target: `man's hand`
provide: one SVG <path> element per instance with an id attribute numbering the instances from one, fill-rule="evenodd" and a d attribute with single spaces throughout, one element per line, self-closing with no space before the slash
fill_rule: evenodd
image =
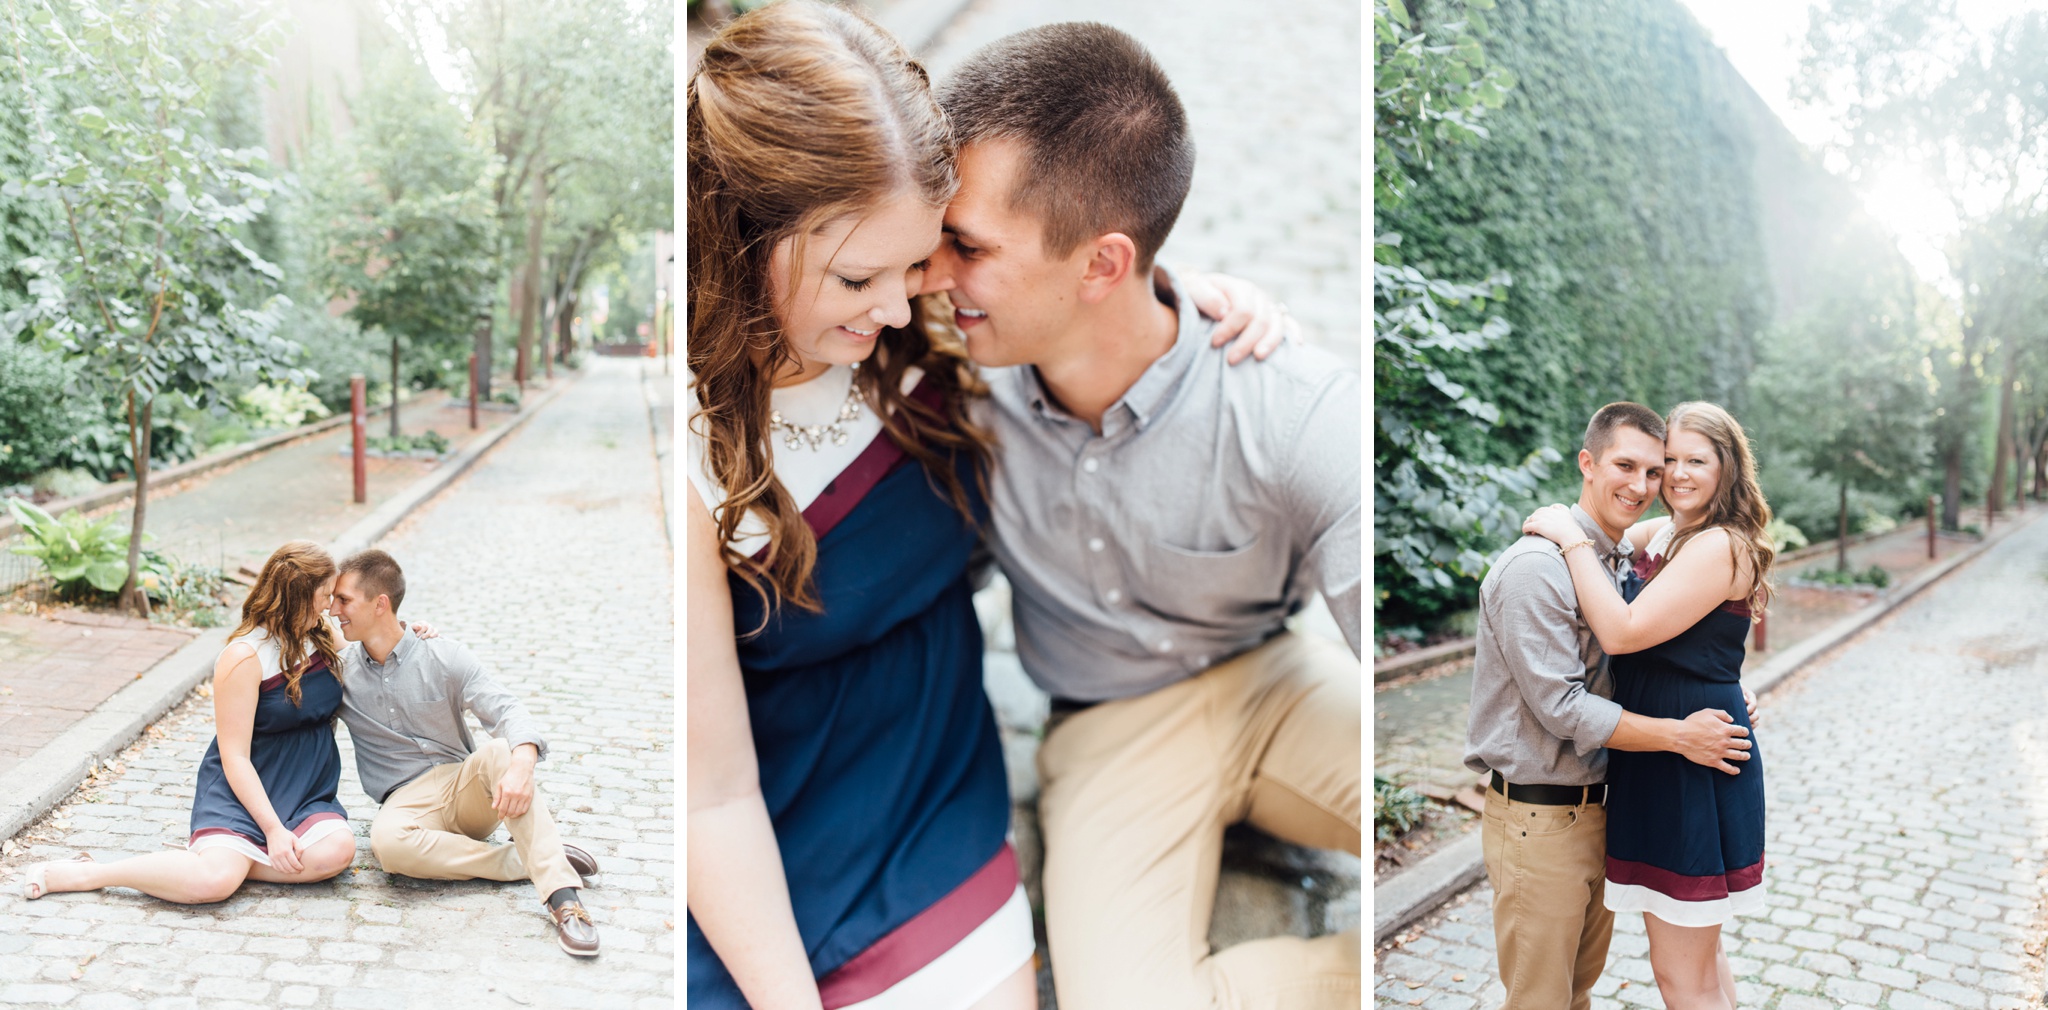
<path id="1" fill-rule="evenodd" d="M 1250 282 L 1224 275 L 1187 272 L 1179 275 L 1189 297 L 1204 317 L 1219 321 L 1211 334 L 1212 347 L 1230 346 L 1226 354 L 1227 364 L 1237 364 L 1249 355 L 1263 361 L 1287 339 L 1300 340 L 1299 323 L 1288 314 L 1286 308 Z"/>
<path id="2" fill-rule="evenodd" d="M 509 820 L 524 815 L 530 807 L 534 794 L 533 771 L 538 758 L 537 749 L 530 743 L 520 745 L 513 749 L 510 765 L 494 791 L 492 807 L 500 818 Z"/>
<path id="3" fill-rule="evenodd" d="M 1741 689 L 1745 702 L 1746 713 L 1749 721 L 1754 725 L 1757 712 L 1757 696 L 1744 684 Z"/>
<path id="4" fill-rule="evenodd" d="M 1734 723 L 1730 714 L 1718 709 L 1703 709 L 1680 721 L 1669 749 L 1695 763 L 1720 770 L 1732 775 L 1740 771 L 1731 761 L 1747 761 L 1752 744 L 1748 739 L 1749 729 Z"/>

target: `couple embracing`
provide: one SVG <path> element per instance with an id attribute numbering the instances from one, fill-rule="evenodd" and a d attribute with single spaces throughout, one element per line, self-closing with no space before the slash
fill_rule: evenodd
<path id="1" fill-rule="evenodd" d="M 1180 100 L 1141 44 L 1101 24 L 1054 24 L 992 42 L 937 87 L 898 42 L 847 7 L 783 0 L 734 19 L 709 42 L 687 89 L 688 325 L 688 1001 L 693 1008 L 992 1010 L 1035 1006 L 1033 918 L 1012 848 L 1004 753 L 983 684 L 983 643 L 972 595 L 983 546 L 1009 577 L 1020 662 L 1053 699 L 1039 762 L 1045 927 L 1062 1008 L 1357 1007 L 1362 997 L 1358 935 L 1262 938 L 1212 954 L 1206 941 L 1225 826 L 1243 820 L 1300 844 L 1360 851 L 1361 400 L 1359 376 L 1316 350 L 1277 343 L 1285 315 L 1243 284 L 1154 266 L 1190 187 L 1194 153 Z M 1351 647 L 1286 632 L 1283 620 L 1320 592 Z M 1218 346 L 1239 330 L 1263 360 L 1236 366 Z"/>
<path id="2" fill-rule="evenodd" d="M 349 727 L 362 788 L 381 805 L 369 829 L 372 853 L 388 872 L 422 879 L 532 881 L 565 952 L 582 958 L 598 954 L 598 936 L 576 890 L 599 869 L 590 853 L 561 841 L 533 775 L 548 746 L 524 705 L 496 681 L 470 651 L 423 624 L 407 626 L 396 617 L 407 587 L 399 564 L 382 550 L 363 550 L 337 565 L 327 551 L 311 541 L 292 541 L 269 556 L 242 606 L 242 618 L 215 664 L 212 684 L 216 732 L 198 770 L 187 848 L 97 864 L 87 856 L 29 867 L 23 892 L 31 901 L 52 893 L 122 886 L 177 903 L 204 904 L 227 900 L 248 880 L 297 884 L 328 880 L 350 869 L 358 849 L 338 797 L 340 758 L 333 725 L 337 717 Z M 471 712 L 491 737 L 478 747 L 463 720 Z M 487 840 L 502 822 L 512 842 Z"/>
<path id="3" fill-rule="evenodd" d="M 1730 917 L 1762 913 L 1765 807 L 1761 760 L 1750 731 L 1755 700 L 1740 683 L 1746 635 L 1769 601 L 1773 548 L 1765 530 L 1770 520 L 1747 436 L 1725 409 L 1688 401 L 1663 418 L 1637 403 L 1610 403 L 1593 415 L 1577 459 L 1583 482 L 1577 505 L 1541 508 L 1524 523 L 1525 536 L 1499 556 L 1482 584 L 1466 765 L 1489 776 L 1482 827 L 1485 869 L 1493 886 L 1496 949 L 1509 1010 L 1586 1009 L 1606 961 L 1616 911 L 1643 913 L 1653 972 L 1665 1005 L 1673 1010 L 1734 1010 L 1737 991 L 1719 933 Z M 1661 498 L 1668 516 L 1642 519 L 1652 500 Z"/>

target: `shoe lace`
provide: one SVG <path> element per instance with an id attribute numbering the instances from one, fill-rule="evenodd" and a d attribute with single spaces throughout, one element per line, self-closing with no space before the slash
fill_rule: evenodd
<path id="1" fill-rule="evenodd" d="M 557 911 L 558 921 L 566 920 L 571 918 L 579 920 L 588 925 L 594 925 L 587 911 L 579 904 L 564 904 Z"/>

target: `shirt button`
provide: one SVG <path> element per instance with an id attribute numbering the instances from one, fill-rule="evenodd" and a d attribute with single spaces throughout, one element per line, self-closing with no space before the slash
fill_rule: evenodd
<path id="1" fill-rule="evenodd" d="M 1122 595 L 1119 589 L 1111 588 L 1105 594 L 1106 601 L 1113 604 L 1119 602 Z"/>
<path id="2" fill-rule="evenodd" d="M 1091 538 L 1088 542 L 1088 547 L 1091 552 L 1100 552 L 1104 550 L 1105 545 L 1103 540 L 1099 538 Z"/>
<path id="3" fill-rule="evenodd" d="M 1084 471 L 1090 473 L 1095 473 L 1099 468 L 1099 461 L 1092 457 L 1085 460 L 1082 465 Z"/>

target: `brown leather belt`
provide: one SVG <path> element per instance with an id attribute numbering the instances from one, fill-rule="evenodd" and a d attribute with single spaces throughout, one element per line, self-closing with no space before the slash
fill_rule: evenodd
<path id="1" fill-rule="evenodd" d="M 1499 772 L 1494 771 L 1490 780 L 1491 787 L 1512 801 L 1541 805 L 1574 806 L 1585 804 L 1605 804 L 1607 785 L 1603 783 L 1586 786 L 1571 786 L 1507 783 Z"/>

